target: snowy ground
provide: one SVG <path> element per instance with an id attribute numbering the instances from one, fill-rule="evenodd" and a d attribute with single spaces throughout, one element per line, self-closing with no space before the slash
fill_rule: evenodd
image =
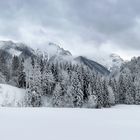
<path id="1" fill-rule="evenodd" d="M 22 89 L 15 87 L 5 84 L 0 84 L 0 106 L 8 106 L 13 107 L 22 106 L 24 99 L 25 94 L 25 90 L 23 89 Z"/>
<path id="2" fill-rule="evenodd" d="M 44 108 L 12 108 L 0 107 L 0 140 L 139 140 L 140 120 L 140 106 L 135 106 L 127 105 L 129 106 L 119 105 L 121 106 L 116 106 L 112 108 L 106 109 L 66 109 Z M 25 90 L 17 88 L 12 86 L 0 84 L 0 106 L 10 106 L 15 107 L 20 105 L 24 98 Z"/>
<path id="3" fill-rule="evenodd" d="M 102 109 L 98 110 L 94 109 L 93 110 L 89 109 L 66 109 L 44 108 L 0 108 L 0 139 L 3 140 L 139 140 L 140 120 L 140 106 L 117 106 L 110 109 Z"/>

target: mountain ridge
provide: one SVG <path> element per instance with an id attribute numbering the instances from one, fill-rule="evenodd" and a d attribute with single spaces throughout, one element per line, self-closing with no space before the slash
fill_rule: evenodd
<path id="1" fill-rule="evenodd" d="M 38 49 L 36 50 L 30 47 L 23 43 L 16 43 L 12 41 L 0 41 L 0 50 L 3 50 L 7 52 L 11 55 L 13 56 L 16 55 L 25 59 L 26 59 L 30 57 L 34 57 L 38 56 L 42 58 L 46 58 L 51 62 L 70 62 L 83 64 L 87 66 L 91 69 L 104 75 L 109 74 L 110 69 L 107 69 L 103 64 L 98 62 L 98 61 L 91 59 L 88 58 L 83 56 L 75 57 L 71 54 L 71 52 L 62 48 L 58 45 L 52 42 L 49 42 L 46 46 L 44 51 L 40 49 Z M 113 55 L 112 56 L 117 58 L 117 56 Z M 114 60 L 112 61 L 116 61 L 114 57 Z"/>
<path id="2" fill-rule="evenodd" d="M 82 56 L 78 56 L 80 57 L 75 58 L 75 60 L 87 66 L 92 70 L 96 70 L 95 71 L 100 73 L 104 75 L 107 75 L 111 72 L 108 70 L 102 65 L 94 61 Z"/>

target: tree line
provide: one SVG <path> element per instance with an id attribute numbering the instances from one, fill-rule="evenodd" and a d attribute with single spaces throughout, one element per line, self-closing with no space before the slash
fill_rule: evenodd
<path id="1" fill-rule="evenodd" d="M 139 79 L 138 77 L 140 73 L 139 71 L 140 65 L 139 59 L 135 59 L 123 65 L 117 74 L 111 74 L 108 76 L 104 76 L 96 72 L 81 64 L 76 64 L 69 62 L 62 63 L 56 62 L 55 63 L 51 62 L 47 59 L 43 59 L 42 57 L 29 58 L 25 60 L 15 55 L 10 61 L 6 61 L 5 55 L 1 55 L 0 60 L 0 83 L 7 83 L 11 85 L 17 86 L 17 87 L 26 89 L 25 102 L 25 106 L 35 107 L 39 107 L 44 106 L 45 99 L 48 99 L 50 106 L 55 107 L 71 107 L 71 108 L 75 107 L 82 108 L 82 107 L 89 108 L 95 108 L 110 107 L 116 104 L 140 104 L 140 96 Z"/>

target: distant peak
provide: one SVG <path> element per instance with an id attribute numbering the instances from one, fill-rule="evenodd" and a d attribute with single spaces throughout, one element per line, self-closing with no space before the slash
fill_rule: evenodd
<path id="1" fill-rule="evenodd" d="M 113 61 L 123 61 L 121 62 L 125 61 L 118 55 L 114 53 L 110 54 L 110 56 L 111 57 Z"/>
<path id="2" fill-rule="evenodd" d="M 61 47 L 55 43 L 51 42 L 50 42 L 47 44 L 51 46 L 55 46 L 59 48 Z"/>
<path id="3" fill-rule="evenodd" d="M 58 55 L 71 56 L 73 55 L 69 52 L 69 51 L 62 48 L 57 44 L 52 42 L 49 42 L 46 48 L 45 49 L 52 54 Z"/>

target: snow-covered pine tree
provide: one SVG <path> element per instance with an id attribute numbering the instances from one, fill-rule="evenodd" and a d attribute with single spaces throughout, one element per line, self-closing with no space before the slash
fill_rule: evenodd
<path id="1" fill-rule="evenodd" d="M 71 84 L 71 88 L 70 86 L 71 91 L 70 91 L 73 97 L 73 102 L 75 107 L 82 107 L 84 101 L 83 96 L 84 96 L 83 93 L 82 88 L 80 83 L 80 79 L 79 81 L 78 76 L 76 72 L 74 72 L 72 73 Z"/>
<path id="2" fill-rule="evenodd" d="M 109 84 L 108 86 L 109 98 L 108 96 L 109 100 L 109 104 L 112 105 L 110 106 L 115 105 L 115 94 L 111 86 Z"/>
<path id="3" fill-rule="evenodd" d="M 24 60 L 22 60 L 21 62 L 20 60 L 19 66 L 17 71 L 18 75 L 17 77 L 18 83 L 18 87 L 21 88 L 26 88 L 26 75 L 24 71 L 24 64 L 23 66 Z"/>
<path id="4" fill-rule="evenodd" d="M 89 108 L 96 108 L 97 104 L 97 97 L 95 91 L 93 91 L 89 83 L 88 88 L 88 94 L 89 92 L 88 97 L 88 101 L 86 103 L 86 107 Z"/>
<path id="5" fill-rule="evenodd" d="M 96 77 L 96 83 L 95 87 L 96 85 L 95 90 L 97 97 L 97 108 L 99 108 L 103 107 L 103 103 L 104 99 L 103 98 L 103 93 L 102 95 L 103 91 L 103 84 L 101 79 L 99 75 Z"/>
<path id="6" fill-rule="evenodd" d="M 125 98 L 125 103 L 128 104 L 134 104 L 135 102 L 135 98 L 136 92 L 135 87 L 132 82 L 128 87 L 126 91 Z"/>
<path id="7" fill-rule="evenodd" d="M 119 103 L 123 104 L 124 102 L 125 104 L 125 97 L 126 89 L 124 81 L 124 77 L 123 74 L 120 74 L 118 83 L 118 87 L 119 99 Z"/>
<path id="8" fill-rule="evenodd" d="M 30 84 L 29 91 L 31 92 L 28 92 L 32 95 L 29 95 L 29 98 L 32 98 L 30 99 L 33 107 L 37 107 L 41 106 L 41 97 L 43 93 L 42 90 L 42 77 L 40 69 L 40 65 L 35 61 L 35 64 L 33 70 L 33 74 L 30 80 Z"/>
<path id="9" fill-rule="evenodd" d="M 6 79 L 6 81 L 9 81 L 10 77 L 10 70 L 8 68 L 7 62 L 8 56 L 7 52 L 6 52 L 2 50 L 0 50 L 0 71 L 2 74 L 2 76 L 3 74 Z"/>
<path id="10" fill-rule="evenodd" d="M 134 84 L 132 80 L 131 73 L 126 73 L 124 77 L 125 80 L 123 81 L 125 81 L 126 93 L 124 93 L 125 95 L 125 103 L 128 104 L 134 104 L 135 100 L 134 102 L 135 98 L 135 94 L 136 92 Z"/>
<path id="11" fill-rule="evenodd" d="M 43 95 L 51 95 L 53 91 L 55 84 L 55 80 L 51 70 L 50 69 L 48 65 L 47 64 L 44 68 L 42 76 L 42 85 Z"/>
<path id="12" fill-rule="evenodd" d="M 68 84 L 67 91 L 64 95 L 64 103 L 65 107 L 69 107 L 73 108 L 74 106 L 74 101 L 73 103 L 74 99 L 72 92 L 73 88 L 70 84 L 69 86 Z"/>
<path id="13" fill-rule="evenodd" d="M 17 71 L 19 67 L 20 61 L 18 57 L 19 56 L 14 56 L 12 60 L 12 76 L 17 76 Z"/>
<path id="14" fill-rule="evenodd" d="M 105 79 L 102 81 L 103 87 L 103 92 L 102 90 L 103 100 L 103 107 L 110 107 L 109 100 L 109 93 L 106 80 Z"/>
<path id="15" fill-rule="evenodd" d="M 67 71 L 61 70 L 59 73 L 58 78 L 58 82 L 59 82 L 61 86 L 61 90 L 63 98 L 63 106 L 67 107 L 71 107 L 69 106 L 73 107 L 73 101 L 72 94 L 70 92 L 70 80 L 69 75 Z"/>
<path id="16" fill-rule="evenodd" d="M 58 82 L 58 78 L 59 68 L 59 64 L 57 63 L 53 64 L 55 63 L 51 63 L 50 66 L 53 76 L 54 76 L 55 82 Z"/>
<path id="17" fill-rule="evenodd" d="M 140 105 L 140 87 L 139 86 L 136 86 L 135 90 L 136 88 L 135 100 L 135 104 Z"/>
<path id="18" fill-rule="evenodd" d="M 6 78 L 2 73 L 1 71 L 0 73 L 0 83 L 6 83 Z"/>
<path id="19" fill-rule="evenodd" d="M 92 75 L 93 77 L 91 70 L 89 68 L 85 67 L 83 71 L 83 90 L 84 96 L 84 100 L 87 100 L 89 95 L 89 83 L 91 87 L 90 87 L 93 92 L 92 88 L 91 84 L 92 86 L 92 79 L 93 81 L 92 77 L 93 79 Z"/>
<path id="20" fill-rule="evenodd" d="M 63 101 L 62 98 L 63 100 L 62 93 L 62 88 L 60 84 L 61 83 L 57 83 L 53 92 L 52 99 L 52 103 L 53 107 L 62 107 L 63 103 Z"/>
<path id="21" fill-rule="evenodd" d="M 114 104 L 118 104 L 119 102 L 119 97 L 118 88 L 118 84 L 115 78 L 114 77 L 110 79 L 108 84 L 109 88 L 108 88 L 110 92 L 109 91 L 110 95 L 110 98 L 112 95 L 112 99 L 110 100 L 112 100 L 111 103 Z M 115 97 L 115 101 L 114 99 Z M 110 90 L 110 88 L 111 88 L 111 89 Z M 113 102 L 113 100 L 114 100 L 114 101 Z"/>
<path id="22" fill-rule="evenodd" d="M 26 77 L 25 76 L 26 80 L 25 78 L 26 82 L 26 89 L 27 89 L 31 87 L 30 84 L 31 86 L 31 81 L 33 78 L 33 67 L 31 58 L 27 59 L 26 59 L 23 64 L 24 66 L 24 70 Z"/>

